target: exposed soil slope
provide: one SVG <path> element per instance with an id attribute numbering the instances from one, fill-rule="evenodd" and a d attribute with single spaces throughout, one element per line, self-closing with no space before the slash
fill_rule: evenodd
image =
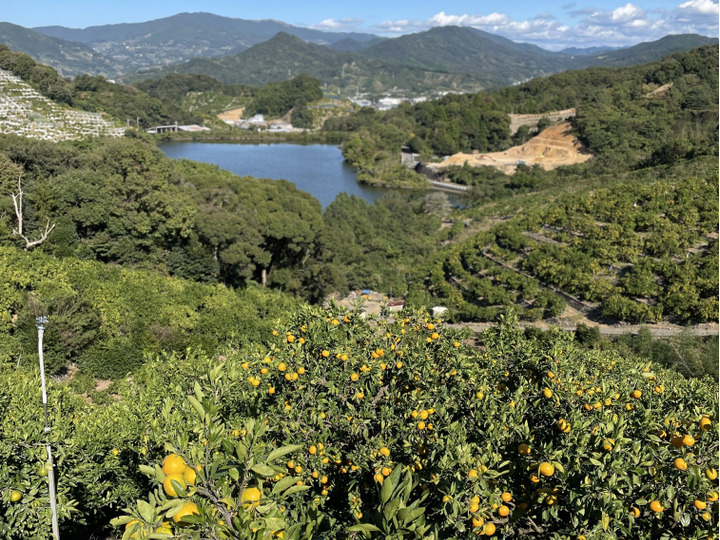
<path id="1" fill-rule="evenodd" d="M 509 175 L 514 174 L 518 164 L 523 163 L 529 166 L 537 164 L 547 170 L 551 170 L 560 166 L 581 163 L 590 159 L 592 155 L 586 150 L 582 146 L 571 130 L 570 122 L 563 122 L 546 129 L 522 145 L 513 147 L 503 152 L 488 153 L 484 154 L 478 153 L 469 154 L 459 153 L 449 157 L 441 163 L 427 165 L 439 172 L 447 166 L 461 166 L 466 163 L 472 166 L 493 166 Z"/>

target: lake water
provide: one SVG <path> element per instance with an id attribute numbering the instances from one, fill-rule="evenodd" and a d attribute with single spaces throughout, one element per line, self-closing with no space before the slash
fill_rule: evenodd
<path id="1" fill-rule="evenodd" d="M 195 161 L 215 164 L 224 169 L 241 176 L 252 176 L 258 178 L 284 179 L 294 183 L 298 189 L 307 192 L 319 200 L 324 210 L 341 191 L 358 196 L 371 203 L 391 190 L 383 188 L 374 188 L 359 184 L 357 180 L 355 170 L 344 162 L 340 149 L 334 145 L 262 144 L 211 143 L 184 142 L 167 142 L 160 144 L 160 149 L 169 157 L 173 159 L 185 158 Z"/>

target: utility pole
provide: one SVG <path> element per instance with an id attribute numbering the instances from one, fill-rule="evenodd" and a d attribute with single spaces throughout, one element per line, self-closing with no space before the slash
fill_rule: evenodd
<path id="1" fill-rule="evenodd" d="M 43 346 L 44 328 L 48 320 L 46 316 L 36 317 L 36 326 L 38 330 L 38 345 L 40 369 L 43 407 L 44 411 L 44 432 L 47 434 L 50 430 L 47 406 L 47 396 L 44 365 Z M 46 448 L 48 459 L 48 476 L 49 486 L 50 504 L 52 515 L 52 531 L 55 540 L 60 540 L 56 499 L 56 493 L 54 471 L 54 466 L 50 444 L 46 441 Z"/>

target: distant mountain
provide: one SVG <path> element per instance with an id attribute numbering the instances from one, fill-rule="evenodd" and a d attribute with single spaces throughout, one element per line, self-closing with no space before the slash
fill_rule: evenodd
<path id="1" fill-rule="evenodd" d="M 508 85 L 534 77 L 547 75 L 567 68 L 568 59 L 562 55 L 543 50 L 533 45 L 515 43 L 505 38 L 466 27 L 447 26 L 433 28 L 427 31 L 387 40 L 359 51 L 363 56 L 413 65 L 431 69 L 470 74 L 480 79 L 486 87 L 491 88 Z"/>
<path id="2" fill-rule="evenodd" d="M 7 45 L 11 50 L 23 52 L 31 57 L 37 62 L 50 65 L 62 76 L 73 76 L 81 73 L 100 74 L 111 76 L 117 74 L 118 69 L 110 60 L 84 44 L 48 36 L 14 24 L 2 22 L 0 26 L 0 43 Z"/>
<path id="3" fill-rule="evenodd" d="M 346 52 L 356 52 L 377 44 L 387 39 L 378 37 L 377 38 L 365 41 L 361 41 L 351 38 L 346 38 L 328 45 L 332 50 Z"/>
<path id="4" fill-rule="evenodd" d="M 597 46 L 599 47 L 590 47 L 586 48 L 570 47 L 564 49 L 558 52 L 569 56 L 581 56 L 598 55 L 612 51 L 620 49 L 622 47 Z"/>
<path id="5" fill-rule="evenodd" d="M 143 68 L 161 66 L 183 62 L 199 57 L 214 57 L 238 53 L 254 45 L 268 40 L 281 31 L 296 36 L 305 41 L 324 45 L 347 39 L 359 42 L 376 39 L 373 34 L 325 32 L 293 26 L 279 21 L 269 20 L 248 20 L 223 17 L 208 13 L 182 13 L 170 17 L 139 23 L 114 24 L 77 29 L 55 26 L 39 27 L 34 30 L 49 36 L 84 43 L 100 53 L 124 65 L 126 73 Z"/>
<path id="6" fill-rule="evenodd" d="M 706 45 L 718 44 L 718 38 L 711 38 L 695 34 L 682 34 L 678 35 L 669 35 L 655 41 L 642 43 L 631 47 L 587 57 L 576 58 L 576 64 L 573 68 L 596 66 L 619 67 L 628 67 L 658 60 L 674 53 L 683 52 Z"/>
<path id="7" fill-rule="evenodd" d="M 355 53 L 334 51 L 327 47 L 306 42 L 295 36 L 282 32 L 268 41 L 254 46 L 236 55 L 210 59 L 197 58 L 189 62 L 137 74 L 133 77 L 156 78 L 173 72 L 203 74 L 216 78 L 225 83 L 238 83 L 261 85 L 290 78 L 303 73 L 319 79 L 323 84 L 345 91 L 358 89 L 362 92 L 382 92 L 394 89 L 405 89 L 418 92 L 440 89 L 464 91 L 479 91 L 484 87 L 477 79 L 466 74 L 449 73 L 372 58 L 366 58 Z"/>

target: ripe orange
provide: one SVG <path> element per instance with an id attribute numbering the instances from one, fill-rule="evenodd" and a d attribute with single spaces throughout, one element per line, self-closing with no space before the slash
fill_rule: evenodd
<path id="1" fill-rule="evenodd" d="M 683 437 L 682 441 L 684 445 L 689 447 L 694 445 L 695 444 L 695 440 L 693 436 L 689 434 L 687 434 Z"/>
<path id="2" fill-rule="evenodd" d="M 173 516 L 173 522 L 179 523 L 186 517 L 190 515 L 199 515 L 199 511 L 197 505 L 192 502 L 186 502 L 181 508 L 179 512 Z"/>
<path id="3" fill-rule="evenodd" d="M 631 394 L 633 398 L 638 399 L 642 396 L 642 392 L 641 391 L 636 389 Z"/>
<path id="4" fill-rule="evenodd" d="M 710 502 L 714 502 L 718 500 L 718 492 L 716 491 L 710 491 L 707 496 L 707 500 Z"/>
<path id="5" fill-rule="evenodd" d="M 176 473 L 171 473 L 166 476 L 163 482 L 163 487 L 166 494 L 172 497 L 178 497 L 178 493 L 172 483 L 174 481 L 181 485 L 183 489 L 187 486 L 187 484 L 182 474 Z"/>
<path id="6" fill-rule="evenodd" d="M 196 485 L 196 470 L 191 467 L 186 467 L 182 474 L 183 478 L 188 485 Z"/>
<path id="7" fill-rule="evenodd" d="M 244 508 L 255 507 L 259 505 L 262 494 L 259 488 L 255 487 L 247 487 L 241 494 L 241 502 Z"/>
<path id="8" fill-rule="evenodd" d="M 503 501 L 504 502 L 510 502 L 512 499 L 512 494 L 508 492 L 504 492 L 503 494 L 502 492 L 501 498 Z"/>
<path id="9" fill-rule="evenodd" d="M 674 461 L 674 465 L 678 470 L 683 471 L 687 470 L 687 465 L 686 461 L 682 458 L 676 458 Z"/>
<path id="10" fill-rule="evenodd" d="M 539 465 L 539 472 L 543 475 L 547 477 L 550 477 L 554 475 L 555 469 L 555 468 L 551 463 L 547 462 L 544 462 Z"/>
<path id="11" fill-rule="evenodd" d="M 706 469 L 705 473 L 708 479 L 713 480 L 717 479 L 718 477 L 718 473 L 716 469 L 712 468 L 713 469 Z"/>
<path id="12" fill-rule="evenodd" d="M 498 509 L 498 514 L 503 517 L 505 517 L 509 515 L 510 511 L 509 507 L 505 506 L 506 505 L 501 505 Z"/>
<path id="13" fill-rule="evenodd" d="M 634 507 L 631 510 L 631 515 L 635 518 L 639 518 L 641 514 L 640 508 Z"/>
<path id="14" fill-rule="evenodd" d="M 484 519 L 481 517 L 473 517 L 472 522 L 474 527 L 478 528 L 483 526 L 484 522 Z"/>
<path id="15" fill-rule="evenodd" d="M 389 448 L 385 447 L 382 447 L 379 451 L 380 454 L 385 457 L 389 457 L 390 456 L 390 452 Z"/>
<path id="16" fill-rule="evenodd" d="M 169 454 L 163 461 L 162 469 L 165 474 L 182 474 L 187 466 L 187 465 L 183 458 L 175 454 Z"/>
<path id="17" fill-rule="evenodd" d="M 545 398 L 551 398 L 553 394 L 552 390 L 548 388 L 546 388 L 543 390 L 543 394 Z"/>
<path id="18" fill-rule="evenodd" d="M 656 500 L 655 500 L 650 503 L 650 509 L 657 513 L 660 513 L 664 511 L 664 508 L 660 502 Z"/>
<path id="19" fill-rule="evenodd" d="M 705 509 L 707 505 L 705 501 L 703 501 L 696 499 L 693 504 L 699 510 L 703 510 Z"/>
<path id="20" fill-rule="evenodd" d="M 379 483 L 382 484 L 384 480 L 384 476 L 382 474 L 378 473 L 373 476 L 373 478 L 374 480 Z"/>
<path id="21" fill-rule="evenodd" d="M 704 415 L 701 419 L 699 423 L 699 428 L 700 426 L 701 431 L 707 431 L 711 429 L 712 427 L 712 423 L 709 417 L 710 416 Z"/>
<path id="22" fill-rule="evenodd" d="M 484 528 L 483 531 L 485 535 L 489 536 L 493 535 L 496 531 L 496 526 L 492 523 L 487 523 Z"/>

